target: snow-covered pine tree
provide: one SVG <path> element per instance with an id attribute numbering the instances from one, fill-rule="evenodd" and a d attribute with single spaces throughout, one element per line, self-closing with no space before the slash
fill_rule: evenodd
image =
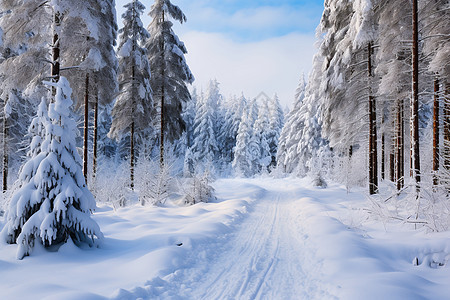
<path id="1" fill-rule="evenodd" d="M 187 52 L 185 45 L 179 39 L 172 29 L 173 23 L 169 20 L 171 18 L 182 23 L 186 21 L 186 17 L 179 7 L 172 4 L 170 0 L 156 0 L 152 6 L 149 14 L 152 20 L 148 28 L 151 36 L 148 40 L 146 44 L 150 64 L 152 72 L 151 86 L 153 90 L 155 100 L 159 109 L 157 116 L 160 121 L 160 163 L 164 164 L 164 143 L 166 140 L 170 143 L 180 138 L 185 129 L 185 125 L 181 116 L 183 108 L 191 97 L 186 85 L 193 82 L 194 78 L 187 64 L 184 56 Z"/>
<path id="2" fill-rule="evenodd" d="M 285 172 L 303 176 L 310 174 L 319 178 L 325 163 L 324 156 L 328 155 L 328 144 L 322 136 L 322 129 L 320 121 L 321 107 L 317 105 L 318 101 L 319 88 L 315 85 L 320 84 L 316 79 L 322 75 L 321 68 L 322 62 L 320 56 L 315 56 L 313 63 L 313 70 L 310 76 L 311 80 L 306 86 L 303 75 L 296 93 L 298 97 L 294 103 L 294 108 L 288 116 L 280 137 L 280 146 L 277 153 L 278 165 Z"/>
<path id="3" fill-rule="evenodd" d="M 235 172 L 238 176 L 243 176 L 248 177 L 252 175 L 250 162 L 248 161 L 247 147 L 250 141 L 252 130 L 251 132 L 251 127 L 249 123 L 248 117 L 248 113 L 244 111 L 239 127 L 236 139 L 236 144 L 234 150 L 234 158 L 232 164 L 233 168 Z"/>
<path id="4" fill-rule="evenodd" d="M 184 148 L 184 156 L 183 171 L 184 175 L 188 177 L 193 175 L 195 170 L 194 167 L 194 159 L 192 153 L 191 148 L 193 144 L 195 135 L 194 134 L 194 122 L 196 115 L 196 108 L 199 97 L 195 87 L 192 92 L 192 96 L 191 101 L 188 102 L 182 115 L 184 121 L 186 125 L 186 130 L 183 136 Z"/>
<path id="5" fill-rule="evenodd" d="M 223 145 L 223 141 L 220 132 L 223 128 L 224 124 L 224 117 L 223 102 L 224 102 L 222 94 L 220 93 L 219 82 L 215 79 L 209 81 L 208 87 L 206 91 L 206 97 L 208 98 L 209 106 L 211 106 L 211 117 L 213 125 L 213 129 L 216 139 L 218 149 L 222 149 Z M 222 155 L 218 152 L 215 153 L 217 160 Z"/>
<path id="6" fill-rule="evenodd" d="M 213 110 L 214 98 L 212 98 L 210 93 L 209 93 L 197 100 L 197 104 L 196 113 L 194 121 L 194 139 L 193 144 L 190 150 L 192 154 L 193 161 L 197 174 L 201 173 L 214 164 L 218 149 L 216 137 L 214 130 L 214 124 L 213 120 L 214 114 Z"/>
<path id="7" fill-rule="evenodd" d="M 92 245 L 104 237 L 98 225 L 90 216 L 95 207 L 95 200 L 87 188 L 81 167 L 81 160 L 75 144 L 76 124 L 70 117 L 70 107 L 72 103 L 70 96 L 72 91 L 66 78 L 61 77 L 57 83 L 48 83 L 56 88 L 55 101 L 48 106 L 49 121 L 46 125 L 45 109 L 40 108 L 40 113 L 30 129 L 31 134 L 45 126 L 45 139 L 39 148 L 38 138 L 34 138 L 30 152 L 31 157 L 21 168 L 19 179 L 19 189 L 13 194 L 8 212 L 7 223 L 1 233 L 8 243 L 18 243 L 17 259 L 21 259 L 25 256 L 31 254 L 36 242 L 40 242 L 46 247 L 65 243 L 69 238 L 77 244 L 85 243 Z"/>
<path id="8" fill-rule="evenodd" d="M 25 149 L 28 141 L 24 138 L 27 134 L 27 130 L 30 120 L 34 114 L 35 104 L 33 103 L 19 91 L 13 88 L 9 93 L 3 106 L 4 107 L 2 117 L 3 121 L 1 124 L 3 128 L 3 134 L 2 139 L 3 145 L 2 149 L 3 155 L 3 191 L 7 190 L 10 176 L 8 176 L 9 170 L 12 170 L 13 179 L 17 174 L 15 170 L 20 166 L 26 153 Z"/>
<path id="9" fill-rule="evenodd" d="M 282 169 L 285 172 L 292 172 L 298 162 L 294 161 L 299 157 L 296 152 L 298 141 L 297 134 L 303 130 L 304 124 L 303 120 L 300 115 L 300 109 L 302 106 L 305 95 L 306 82 L 304 74 L 302 74 L 296 92 L 293 104 L 293 107 L 286 117 L 286 122 L 284 125 L 280 134 L 279 142 L 277 152 L 277 167 Z"/>
<path id="10" fill-rule="evenodd" d="M 51 19 L 51 11 L 43 1 L 31 1 L 12 0 L 8 1 L 0 1 L 0 10 L 2 13 L 0 19 L 0 26 L 2 29 L 2 62 L 0 65 L 0 90 L 2 99 L 6 99 L 10 90 L 15 89 L 21 93 L 29 89 L 36 106 L 39 102 L 42 96 L 46 96 L 46 91 L 42 84 L 42 78 L 46 76 L 46 69 L 48 69 L 48 45 L 51 38 L 51 31 L 48 25 L 48 20 Z M 42 88 L 34 90 L 35 85 Z"/>
<path id="11" fill-rule="evenodd" d="M 323 118 L 323 133 L 326 138 L 330 140 L 331 146 L 344 152 L 349 148 L 352 138 L 352 134 L 359 131 L 360 127 L 355 125 L 353 119 L 360 120 L 359 115 L 353 111 L 359 107 L 353 100 L 345 96 L 345 73 L 348 69 L 348 59 L 351 55 L 352 45 L 352 41 L 346 37 L 349 29 L 351 17 L 353 13 L 353 5 L 352 1 L 346 0 L 329 0 L 325 2 L 325 8 L 318 31 L 322 38 L 320 42 L 319 51 L 318 55 L 323 58 L 322 74 L 317 74 L 319 82 L 321 83 L 320 90 L 321 96 L 317 98 L 321 101 L 322 108 Z M 315 79 L 310 78 L 309 82 Z"/>
<path id="12" fill-rule="evenodd" d="M 199 97 L 196 88 L 194 88 L 192 92 L 192 96 L 191 100 L 187 103 L 182 115 L 184 121 L 186 125 L 185 144 L 186 149 L 192 146 L 192 145 L 194 138 L 194 121 L 196 114 L 196 110 L 197 104 Z"/>
<path id="13" fill-rule="evenodd" d="M 250 177 L 254 175 L 258 172 L 257 167 L 259 166 L 260 148 L 253 133 L 253 121 L 252 112 L 257 111 L 256 102 L 252 101 L 246 110 L 244 110 L 237 134 L 236 141 L 236 145 L 234 149 L 234 158 L 232 166 L 237 176 Z"/>
<path id="14" fill-rule="evenodd" d="M 117 150 L 117 146 L 115 142 L 108 137 L 107 135 L 110 129 L 112 122 L 111 113 L 113 104 L 108 104 L 104 106 L 100 106 L 99 110 L 98 119 L 98 157 L 111 158 L 115 158 Z"/>
<path id="15" fill-rule="evenodd" d="M 257 169 L 259 171 L 265 172 L 271 163 L 272 161 L 272 156 L 270 150 L 269 140 L 270 140 L 269 134 L 270 132 L 269 115 L 270 115 L 268 106 L 267 99 L 263 99 L 263 102 L 259 106 L 258 114 L 258 118 L 255 123 L 253 127 L 253 136 L 257 145 L 259 146 L 259 157 Z"/>
<path id="16" fill-rule="evenodd" d="M 25 141 L 24 137 L 31 118 L 42 94 L 43 88 L 40 80 L 35 80 L 38 76 L 41 80 L 46 69 L 47 43 L 50 37 L 46 20 L 49 11 L 39 1 L 22 1 L 13 0 L 0 2 L 0 26 L 1 30 L 0 55 L 0 100 L 0 110 L 3 116 L 1 124 L 3 136 L 2 154 L 3 160 L 3 189 L 7 189 L 8 177 L 8 170 L 12 170 L 14 178 L 17 163 L 21 163 L 22 157 L 25 153 L 21 150 Z M 23 93 L 26 89 L 32 90 L 37 84 L 41 89 L 35 91 L 32 97 Z M 29 118 L 23 117 L 17 119 L 16 115 L 29 116 Z"/>
<path id="17" fill-rule="evenodd" d="M 41 102 L 38 107 L 37 114 L 33 119 L 28 129 L 28 134 L 31 139 L 29 146 L 29 150 L 27 154 L 28 159 L 32 160 L 35 157 L 41 152 L 41 146 L 46 137 L 46 127 L 50 122 L 47 109 L 47 104 L 45 98 L 42 98 Z"/>
<path id="18" fill-rule="evenodd" d="M 153 112 L 153 105 L 152 90 L 150 84 L 150 66 L 148 61 L 146 49 L 142 46 L 149 37 L 149 34 L 142 24 L 140 17 L 145 7 L 139 0 L 135 0 L 125 5 L 126 11 L 122 16 L 124 23 L 124 27 L 119 30 L 120 38 L 118 50 L 119 60 L 119 74 L 120 90 L 112 111 L 113 120 L 109 134 L 110 137 L 118 140 L 128 133 L 130 140 L 130 175 L 131 185 L 132 189 L 134 185 L 134 174 L 135 152 L 134 143 L 137 141 L 142 144 L 144 140 L 152 136 L 153 130 L 150 117 Z"/>
<path id="19" fill-rule="evenodd" d="M 271 165 L 276 167 L 276 158 L 279 141 L 280 134 L 284 125 L 284 113 L 280 103 L 277 95 L 275 94 L 273 98 L 269 98 L 268 106 L 269 120 L 268 128 L 267 139 L 269 145 L 271 160 Z"/>
<path id="20" fill-rule="evenodd" d="M 247 101 L 242 94 L 240 98 L 233 97 L 226 103 L 225 107 L 224 120 L 224 124 L 222 129 L 219 134 L 221 140 L 223 144 L 223 148 L 221 150 L 221 156 L 226 162 L 231 164 L 234 159 L 234 149 L 236 145 L 236 139 L 238 131 L 242 116 L 247 105 Z"/>
<path id="21" fill-rule="evenodd" d="M 89 138 L 93 135 L 89 132 L 90 122 L 90 115 L 94 115 L 94 131 L 98 115 L 98 101 L 104 104 L 112 102 L 117 92 L 117 59 L 113 48 L 115 44 L 117 27 L 115 17 L 115 9 L 113 0 L 78 0 L 76 1 L 60 1 L 61 21 L 61 36 L 71 38 L 63 38 L 60 43 L 61 53 L 61 62 L 65 75 L 70 82 L 79 82 L 80 84 L 74 85 L 74 101 L 77 108 L 84 107 L 83 166 L 83 171 L 87 179 L 89 156 L 88 155 Z M 96 135 L 94 135 L 94 147 L 96 151 Z M 94 113 L 90 114 L 93 108 Z M 94 171 L 96 160 L 94 162 Z"/>

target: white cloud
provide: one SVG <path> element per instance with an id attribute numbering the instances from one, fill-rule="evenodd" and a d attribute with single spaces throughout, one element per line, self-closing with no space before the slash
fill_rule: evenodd
<path id="1" fill-rule="evenodd" d="M 276 92 L 284 105 L 291 105 L 300 76 L 303 71 L 307 73 L 311 68 L 313 55 L 316 51 L 314 45 L 315 39 L 314 35 L 290 34 L 285 36 L 267 39 L 262 41 L 247 43 L 236 42 L 221 34 L 190 31 L 180 37 L 185 43 L 189 52 L 186 59 L 196 79 L 194 86 L 206 88 L 209 79 L 217 79 L 221 85 L 222 94 L 227 97 L 231 95 L 238 95 L 242 92 L 248 97 L 256 97 L 262 90 L 271 96 Z"/>

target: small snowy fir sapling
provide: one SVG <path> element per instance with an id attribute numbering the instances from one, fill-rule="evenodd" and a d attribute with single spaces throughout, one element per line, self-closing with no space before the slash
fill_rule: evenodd
<path id="1" fill-rule="evenodd" d="M 31 253 L 37 240 L 47 247 L 64 243 L 70 238 L 77 244 L 86 243 L 92 246 L 97 240 L 102 240 L 103 236 L 98 225 L 90 216 L 91 212 L 96 208 L 95 199 L 87 188 L 81 167 L 81 160 L 75 144 L 76 124 L 70 117 L 71 96 L 71 89 L 67 80 L 62 76 L 57 83 L 47 83 L 57 87 L 55 102 L 49 105 L 49 122 L 45 121 L 45 109 L 40 108 L 41 119 L 45 122 L 45 138 L 40 147 L 40 152 L 35 149 L 30 150 L 32 155 L 22 168 L 19 177 L 19 189 L 13 194 L 8 212 L 7 223 L 2 231 L 2 235 L 8 243 L 18 243 L 17 259 L 21 259 Z M 32 143 L 32 147 L 38 147 L 38 143 Z M 30 134 L 35 129 L 30 128 Z"/>
<path id="2" fill-rule="evenodd" d="M 206 170 L 203 175 L 199 175 L 195 174 L 193 177 L 188 179 L 189 184 L 188 189 L 184 198 L 184 203 L 189 205 L 193 205 L 200 202 L 204 202 L 206 203 L 210 201 L 215 199 L 214 192 L 215 192 L 214 188 L 210 184 L 212 179 L 210 173 Z"/>
<path id="3" fill-rule="evenodd" d="M 172 166 L 168 163 L 165 163 L 159 171 L 156 176 L 151 176 L 147 185 L 147 190 L 140 195 L 140 201 L 142 205 L 146 205 L 148 202 L 152 205 L 159 205 L 164 204 L 171 194 L 170 191 L 170 187 L 173 182 L 173 178 L 171 175 L 171 170 Z"/>

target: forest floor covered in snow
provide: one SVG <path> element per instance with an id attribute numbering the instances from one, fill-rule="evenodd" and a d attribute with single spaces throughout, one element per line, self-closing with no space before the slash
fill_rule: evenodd
<path id="1" fill-rule="evenodd" d="M 211 203 L 201 203 L 183 208 L 169 203 L 162 207 L 133 205 L 115 210 L 101 203 L 94 216 L 105 236 L 104 244 L 99 249 L 80 249 L 70 242 L 62 246 L 58 252 L 51 252 L 37 246 L 32 255 L 20 261 L 16 259 L 17 245 L 0 244 L 0 299 L 252 299 L 450 299 L 450 232 L 428 233 L 423 229 L 414 229 L 413 225 L 384 222 L 369 215 L 367 198 L 362 191 L 347 192 L 344 186 L 332 185 L 325 189 L 313 188 L 310 179 L 293 179 L 258 178 L 254 179 L 220 179 L 214 183 L 217 200 Z M 0 227 L 5 221 L 0 216 Z"/>

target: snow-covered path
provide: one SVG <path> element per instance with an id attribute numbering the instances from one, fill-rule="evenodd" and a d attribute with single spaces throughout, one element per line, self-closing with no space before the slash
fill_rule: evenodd
<path id="1" fill-rule="evenodd" d="M 308 292 L 313 288 L 307 279 L 308 275 L 302 268 L 301 256 L 306 256 L 303 252 L 302 237 L 297 231 L 298 227 L 292 214 L 292 202 L 296 199 L 284 194 L 267 192 L 263 197 L 259 199 L 248 219 L 243 222 L 238 230 L 230 238 L 226 247 L 217 261 L 213 262 L 204 279 L 198 286 L 193 286 L 193 299 L 280 299 L 294 299 L 307 298 Z"/>

